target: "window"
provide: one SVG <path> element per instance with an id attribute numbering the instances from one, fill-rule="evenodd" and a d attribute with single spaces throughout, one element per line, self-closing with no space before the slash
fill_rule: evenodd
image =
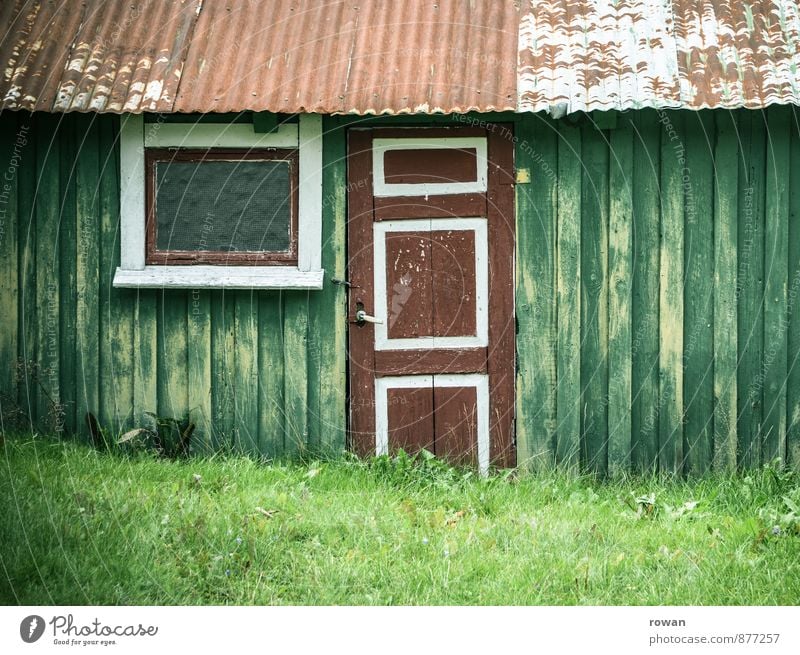
<path id="1" fill-rule="evenodd" d="M 121 264 L 113 280 L 116 287 L 163 287 L 286 288 L 317 289 L 322 287 L 321 250 L 321 116 L 303 115 L 296 124 L 283 124 L 270 133 L 256 133 L 251 124 L 163 123 L 145 124 L 139 116 L 127 117 L 121 132 Z"/>
<path id="2" fill-rule="evenodd" d="M 146 239 L 148 264 L 190 264 L 199 263 L 230 264 L 262 263 L 266 264 L 297 263 L 297 150 L 193 150 L 152 149 L 146 151 L 146 180 L 147 222 Z"/>

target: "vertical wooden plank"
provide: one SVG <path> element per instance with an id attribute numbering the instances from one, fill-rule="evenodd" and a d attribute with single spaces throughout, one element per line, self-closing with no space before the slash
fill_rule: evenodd
<path id="1" fill-rule="evenodd" d="M 319 270 L 321 263 L 321 226 L 322 196 L 323 138 L 322 128 L 323 118 L 321 114 L 305 113 L 298 117 L 299 168 L 301 171 L 303 192 L 299 195 L 298 204 L 299 225 L 298 234 L 298 268 L 302 271 Z"/>
<path id="2" fill-rule="evenodd" d="M 434 402 L 434 390 L 431 386 L 420 388 L 395 388 L 386 390 L 387 417 L 389 453 L 394 454 L 400 450 L 413 455 L 424 449 L 442 457 L 446 454 L 435 449 L 439 445 L 436 440 L 434 415 L 439 416 L 438 408 Z M 443 449 L 447 445 L 442 443 Z"/>
<path id="3" fill-rule="evenodd" d="M 77 187 L 78 149 L 82 132 L 89 123 L 85 115 L 71 114 L 62 119 L 60 142 L 61 196 L 59 249 L 60 265 L 59 287 L 60 293 L 60 388 L 64 408 L 63 421 L 64 432 L 68 434 L 82 432 L 83 421 L 78 417 L 77 408 L 78 388 L 76 384 L 77 332 L 77 290 L 76 273 L 78 210 Z"/>
<path id="4" fill-rule="evenodd" d="M 716 120 L 716 142 L 714 155 L 715 187 L 714 218 L 714 305 L 713 316 L 714 392 L 713 467 L 715 471 L 730 471 L 736 469 L 737 363 L 737 270 L 738 250 L 737 211 L 738 165 L 737 159 L 738 145 L 733 112 L 719 112 L 715 114 Z"/>
<path id="5" fill-rule="evenodd" d="M 788 295 L 789 335 L 788 341 L 787 426 L 787 458 L 790 466 L 796 471 L 800 471 L 800 111 L 793 106 L 791 120 L 791 130 L 789 216 L 789 271 L 790 281 Z"/>
<path id="6" fill-rule="evenodd" d="M 307 422 L 308 411 L 307 400 L 307 340 L 308 318 L 308 295 L 302 291 L 285 295 L 285 313 L 283 329 L 284 356 L 285 368 L 284 391 L 285 429 L 285 455 L 291 459 L 302 455 L 306 449 L 308 431 Z"/>
<path id="7" fill-rule="evenodd" d="M 235 408 L 233 375 L 235 340 L 234 334 L 235 320 L 234 292 L 222 290 L 212 292 L 211 297 L 212 329 L 212 346 L 211 369 L 212 375 L 211 390 L 213 423 L 212 440 L 215 448 L 228 449 L 233 445 Z"/>
<path id="8" fill-rule="evenodd" d="M 259 421 L 258 416 L 258 301 L 253 292 L 244 290 L 235 292 L 235 368 L 235 388 L 234 393 L 236 412 L 236 426 L 235 431 L 237 448 L 242 452 L 254 455 L 259 455 L 258 440 Z"/>
<path id="9" fill-rule="evenodd" d="M 36 337 L 38 345 L 36 365 L 36 416 L 39 429 L 49 432 L 56 430 L 61 419 L 60 364 L 59 352 L 60 334 L 59 305 L 60 301 L 59 278 L 60 272 L 59 239 L 61 196 L 59 126 L 60 116 L 46 115 L 40 117 L 38 128 L 41 138 L 37 139 L 37 159 L 39 163 L 36 190 L 36 290 L 37 324 Z"/>
<path id="10" fill-rule="evenodd" d="M 387 272 L 379 271 L 379 275 L 386 275 L 386 289 L 391 290 L 397 287 L 403 288 L 405 282 L 409 291 L 409 295 L 415 302 L 405 305 L 402 312 L 392 312 L 392 305 L 394 301 L 390 293 L 384 298 L 376 298 L 375 303 L 384 303 L 387 320 L 387 334 L 389 338 L 414 338 L 423 335 L 433 334 L 433 318 L 435 302 L 433 291 L 431 240 L 430 233 L 395 232 L 385 235 L 385 261 L 395 265 L 387 265 Z"/>
<path id="11" fill-rule="evenodd" d="M 785 106 L 772 106 L 767 111 L 767 140 L 768 144 L 766 166 L 764 296 L 763 428 L 762 463 L 769 462 L 777 458 L 786 463 L 787 389 L 788 324 L 787 319 L 789 187 L 790 143 L 790 109 Z"/>
<path id="12" fill-rule="evenodd" d="M 763 327 L 764 213 L 765 135 L 763 119 L 758 111 L 744 111 L 739 114 L 739 138 L 742 145 L 739 161 L 738 237 L 739 245 L 738 288 L 739 293 L 738 316 L 738 343 L 739 353 L 737 401 L 739 414 L 737 424 L 739 465 L 744 468 L 752 468 L 760 465 L 762 408 L 762 386 L 761 369 L 763 350 Z"/>
<path id="13" fill-rule="evenodd" d="M 512 467 L 516 465 L 516 453 L 514 437 L 515 362 L 514 269 L 509 255 L 515 251 L 514 160 L 514 146 L 510 139 L 512 129 L 505 125 L 499 130 L 487 130 L 488 157 L 490 162 L 487 186 L 487 220 L 489 227 L 488 255 L 491 269 L 489 291 L 489 319 L 488 334 L 492 355 L 486 361 L 490 389 L 489 428 L 490 432 L 489 457 L 492 464 L 499 467 Z"/>
<path id="14" fill-rule="evenodd" d="M 330 276 L 340 280 L 346 276 L 338 277 L 326 272 L 326 279 L 323 283 L 323 290 L 309 294 L 308 304 L 309 310 L 307 356 L 308 378 L 307 400 L 308 404 L 307 420 L 309 452 L 320 455 L 324 454 L 323 439 L 325 429 L 323 425 L 321 401 L 322 386 L 325 375 L 322 362 L 325 336 L 320 332 L 319 320 L 325 321 L 329 327 L 328 338 L 333 339 L 335 335 L 335 319 L 333 305 L 327 303 L 320 296 L 325 293 L 326 288 L 331 290 L 336 286 L 329 282 Z M 329 301 L 335 302 L 335 294 L 328 294 Z M 329 201 L 323 199 L 323 212 L 324 204 Z M 347 312 L 343 307 L 340 312 Z M 260 439 L 263 432 L 260 428 Z M 324 311 L 327 305 L 328 311 Z"/>
<path id="15" fill-rule="evenodd" d="M 121 257 L 119 238 L 120 223 L 119 148 L 118 144 L 119 118 L 115 116 L 104 116 L 100 123 L 100 219 L 99 223 L 100 237 L 99 291 L 100 315 L 100 365 L 99 378 L 101 414 L 117 434 L 133 426 L 135 369 L 134 318 L 138 303 L 136 291 L 127 289 L 114 289 L 112 281 Z"/>
<path id="16" fill-rule="evenodd" d="M 77 236 L 76 267 L 77 315 L 76 372 L 75 383 L 77 391 L 77 417 L 80 422 L 89 411 L 99 418 L 102 424 L 106 424 L 108 417 L 99 415 L 99 393 L 98 378 L 100 374 L 99 361 L 99 246 L 100 228 L 99 223 L 100 199 L 98 194 L 99 170 L 99 133 L 96 121 L 91 117 L 81 121 L 76 164 Z"/>
<path id="17" fill-rule="evenodd" d="M 282 291 L 270 291 L 259 294 L 258 365 L 258 388 L 259 432 L 258 437 L 259 451 L 266 457 L 275 458 L 283 453 L 285 427 L 284 422 L 284 372 L 286 364 L 284 360 L 283 327 L 283 312 Z M 320 371 L 319 385 L 324 372 Z"/>
<path id="18" fill-rule="evenodd" d="M 713 303 L 714 298 L 713 273 L 714 252 L 713 243 L 713 165 L 712 160 L 713 124 L 710 112 L 689 113 L 685 118 L 686 152 L 687 162 L 681 173 L 684 201 L 684 388 L 684 455 L 687 473 L 701 474 L 710 469 L 713 455 Z"/>
<path id="19" fill-rule="evenodd" d="M 346 183 L 346 143 L 344 129 L 336 126 L 334 119 L 323 117 L 323 179 L 322 264 L 327 278 L 322 290 L 309 294 L 308 392 L 309 414 L 309 444 L 324 456 L 333 456 L 344 451 L 346 432 L 346 386 L 347 321 L 346 290 L 343 286 L 331 284 L 329 279 L 345 279 Z"/>
<path id="20" fill-rule="evenodd" d="M 210 291 L 194 289 L 189 292 L 189 307 L 187 317 L 188 394 L 189 414 L 196 427 L 193 436 L 192 449 L 205 454 L 213 453 L 214 447 L 211 433 L 212 417 L 211 388 L 212 384 L 211 361 L 211 312 Z"/>
<path id="21" fill-rule="evenodd" d="M 143 115 L 129 114 L 120 119 L 120 211 L 121 216 L 120 231 L 120 238 L 125 247 L 121 252 L 122 267 L 129 270 L 142 270 L 145 266 L 145 208 L 146 200 L 143 192 L 145 188 L 144 141 L 146 137 L 143 130 Z M 158 130 L 160 123 L 148 126 L 148 133 L 153 134 Z"/>
<path id="22" fill-rule="evenodd" d="M 17 121 L 18 113 L 4 112 L 0 118 L 0 162 L 9 174 L 0 179 L 0 314 L 3 318 L 4 327 L 0 332 L 0 433 L 9 427 L 8 422 L 16 417 L 18 397 L 16 370 L 18 353 L 19 287 L 18 268 L 19 172 L 28 139 L 25 133 L 19 136 L 19 128 L 23 125 Z"/>
<path id="23" fill-rule="evenodd" d="M 354 316 L 360 303 L 370 309 L 373 302 L 374 267 L 372 175 L 372 132 L 360 130 L 349 130 L 348 137 L 347 170 L 349 191 L 347 200 L 348 278 L 353 287 L 348 291 L 347 318 Z M 360 456 L 369 456 L 375 452 L 375 435 L 376 431 L 374 369 L 375 363 L 373 348 L 374 330 L 371 325 L 356 327 L 352 325 L 348 335 L 349 391 L 349 447 Z"/>
<path id="24" fill-rule="evenodd" d="M 581 384 L 581 415 L 582 461 L 589 470 L 604 473 L 607 469 L 608 439 L 608 195 L 608 147 L 603 133 L 592 126 L 583 131 L 582 161 L 583 165 L 581 231 L 581 358 L 580 366 Z"/>
<path id="25" fill-rule="evenodd" d="M 556 462 L 561 466 L 574 469 L 579 465 L 581 424 L 580 398 L 581 300 L 581 132 L 562 123 L 559 127 L 558 162 L 558 280 L 558 365 Z"/>
<path id="26" fill-rule="evenodd" d="M 526 116 L 517 125 L 516 168 L 530 171 L 531 183 L 516 186 L 517 248 L 516 304 L 518 324 L 517 347 L 517 454 L 519 463 L 535 471 L 552 467 L 555 453 L 557 374 L 557 344 L 556 223 L 558 212 L 558 149 L 557 132 L 539 116 Z"/>
<path id="27" fill-rule="evenodd" d="M 156 290 L 138 290 L 136 294 L 134 316 L 134 344 L 135 350 L 134 373 L 134 407 L 135 421 L 141 424 L 145 419 L 144 412 L 158 412 L 157 363 L 158 339 L 156 317 Z"/>
<path id="28" fill-rule="evenodd" d="M 154 290 L 137 290 L 134 305 L 133 327 L 134 359 L 134 423 L 141 424 L 145 421 L 144 412 L 158 413 L 159 394 L 158 389 L 158 292 Z M 143 145 L 139 145 L 138 134 L 142 133 L 142 122 L 137 116 L 128 116 L 120 120 L 120 146 L 119 159 L 130 163 L 133 171 L 136 167 L 134 163 L 143 161 L 142 155 Z M 140 167 L 136 175 L 120 176 L 120 213 L 136 218 L 142 207 L 137 188 L 143 188 L 144 172 Z M 144 264 L 144 252 L 125 252 L 120 253 L 120 261 L 135 268 L 141 268 Z M 120 235 L 132 229 L 130 221 L 120 219 Z M 137 186 L 141 179 L 141 187 Z M 128 193 L 133 194 L 130 199 Z"/>
<path id="29" fill-rule="evenodd" d="M 433 435 L 434 454 L 441 459 L 451 462 L 458 466 L 479 467 L 478 444 L 477 391 L 475 387 L 439 387 L 434 384 L 432 391 L 432 404 L 430 416 L 431 427 L 415 425 L 412 423 L 427 416 L 418 410 L 405 425 L 419 435 Z M 389 425 L 392 426 L 392 394 L 398 390 L 389 389 Z M 425 389 L 414 389 L 412 393 L 428 391 Z M 392 444 L 393 435 L 390 427 L 389 440 Z"/>
<path id="30" fill-rule="evenodd" d="M 453 335 L 474 334 L 476 329 L 476 307 L 474 290 L 476 282 L 475 251 L 476 244 L 474 232 L 437 230 L 425 235 L 430 244 L 425 244 L 426 256 L 432 274 L 430 279 L 433 310 L 433 335 Z M 396 289 L 395 283 L 402 285 L 396 264 L 387 271 L 387 281 L 390 289 Z M 398 322 L 396 313 L 392 311 L 393 294 L 387 299 L 390 305 L 388 309 L 389 324 L 396 326 Z M 417 259 L 412 265 L 421 268 L 425 266 Z M 387 241 L 387 250 L 392 240 L 390 237 Z M 415 300 L 419 297 L 413 292 L 412 296 Z M 389 329 L 390 338 L 394 332 Z"/>
<path id="31" fill-rule="evenodd" d="M 662 119 L 661 148 L 661 220 L 659 309 L 660 321 L 659 344 L 659 466 L 664 471 L 683 472 L 683 334 L 684 304 L 683 300 L 684 224 L 682 174 L 686 165 L 682 114 L 675 112 L 659 112 Z"/>
<path id="32" fill-rule="evenodd" d="M 187 292 L 183 290 L 159 291 L 158 306 L 157 327 L 158 339 L 157 374 L 158 415 L 183 419 L 188 413 L 188 358 L 187 335 Z"/>
<path id="33" fill-rule="evenodd" d="M 26 156 L 20 159 L 18 190 L 19 221 L 18 225 L 19 293 L 19 318 L 18 341 L 19 367 L 18 403 L 25 422 L 33 429 L 36 418 L 36 391 L 37 385 L 34 379 L 34 365 L 37 357 L 36 266 L 36 188 L 38 173 L 38 150 L 37 143 L 40 138 L 45 138 L 45 134 L 39 135 L 38 119 L 29 114 L 20 114 L 18 133 L 27 125 L 31 143 L 27 148 Z"/>
<path id="34" fill-rule="evenodd" d="M 631 425 L 632 469 L 641 472 L 651 472 L 658 467 L 659 310 L 660 200 L 660 118 L 654 110 L 642 110 L 633 118 L 637 135 L 634 146 L 633 187 L 633 253 L 634 259 L 632 305 L 632 406 Z"/>
<path id="35" fill-rule="evenodd" d="M 610 173 L 608 281 L 609 286 L 608 335 L 609 380 L 608 385 L 608 464 L 610 474 L 628 471 L 631 463 L 632 351 L 633 201 L 633 128 L 631 118 L 620 117 L 617 129 L 611 130 L 610 157 Z"/>

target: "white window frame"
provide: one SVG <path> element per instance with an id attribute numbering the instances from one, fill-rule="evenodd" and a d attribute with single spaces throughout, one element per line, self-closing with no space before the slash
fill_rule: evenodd
<path id="1" fill-rule="evenodd" d="M 321 262 L 322 182 L 322 116 L 315 114 L 299 115 L 299 122 L 283 124 L 271 133 L 256 133 L 251 123 L 218 124 L 196 123 L 157 123 L 145 124 L 142 115 L 129 115 L 123 119 L 120 132 L 121 206 L 121 260 L 113 281 L 114 287 L 139 288 L 322 289 L 324 273 Z M 219 265 L 146 265 L 145 235 L 146 206 L 145 201 L 145 151 L 147 147 L 158 148 L 172 147 L 193 148 L 299 148 L 298 261 L 297 266 L 283 266 L 250 264 L 237 266 Z"/>

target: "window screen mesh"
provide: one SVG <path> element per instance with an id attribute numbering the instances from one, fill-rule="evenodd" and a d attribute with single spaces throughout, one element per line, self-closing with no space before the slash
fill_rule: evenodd
<path id="1" fill-rule="evenodd" d="M 289 161 L 272 161 L 243 160 L 239 161 L 176 161 L 155 163 L 156 201 L 156 249 L 162 251 L 170 250 L 239 252 L 286 251 L 290 250 L 291 208 L 291 178 Z"/>

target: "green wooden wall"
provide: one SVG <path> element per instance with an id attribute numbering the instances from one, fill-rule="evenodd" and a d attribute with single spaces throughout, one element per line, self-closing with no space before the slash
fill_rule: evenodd
<path id="1" fill-rule="evenodd" d="M 517 167 L 531 170 L 531 183 L 517 186 L 517 251 L 518 377 L 517 426 L 519 458 L 535 468 L 556 464 L 610 473 L 623 469 L 680 471 L 692 474 L 760 465 L 778 457 L 800 466 L 800 109 L 773 107 L 766 111 L 634 112 L 571 123 L 536 116 L 517 122 Z"/>
<path id="2" fill-rule="evenodd" d="M 778 457 L 800 464 L 800 110 L 777 106 L 766 111 L 641 112 L 556 121 L 537 115 L 493 115 L 515 124 L 517 168 L 530 171 L 530 182 L 517 185 L 517 436 L 519 461 L 535 469 L 556 465 L 605 472 L 658 469 L 691 473 L 756 466 Z M 117 117 L 84 115 L 48 116 L 5 112 L 0 119 L 0 426 L 34 425 L 43 430 L 86 434 L 82 416 L 90 410 L 115 433 L 137 424 L 143 411 L 176 416 L 190 412 L 198 424 L 197 445 L 206 451 L 225 446 L 272 457 L 309 451 L 338 452 L 346 446 L 346 322 L 343 290 L 328 281 L 345 275 L 345 129 L 354 119 L 325 118 L 323 235 L 326 284 L 322 292 L 139 291 L 115 289 L 110 284 L 119 257 Z M 384 124 L 426 124 L 429 119 L 399 118 L 366 121 Z M 469 124 L 471 118 L 436 117 L 435 123 Z"/>
<path id="3" fill-rule="evenodd" d="M 197 423 L 196 446 L 206 450 L 228 447 L 272 457 L 307 452 L 337 452 L 345 446 L 345 334 L 343 289 L 330 284 L 318 292 L 264 292 L 208 290 L 164 291 L 114 289 L 111 283 L 119 258 L 119 179 L 118 118 L 109 115 L 35 115 L 5 112 L 0 121 L 0 235 L 0 415 L 5 427 L 34 425 L 40 430 L 87 434 L 83 416 L 90 410 L 113 434 L 140 423 L 143 411 L 169 416 L 191 415 Z M 345 177 L 344 160 L 345 139 L 333 137 L 325 139 L 325 187 L 323 264 L 329 277 L 344 277 Z"/>

